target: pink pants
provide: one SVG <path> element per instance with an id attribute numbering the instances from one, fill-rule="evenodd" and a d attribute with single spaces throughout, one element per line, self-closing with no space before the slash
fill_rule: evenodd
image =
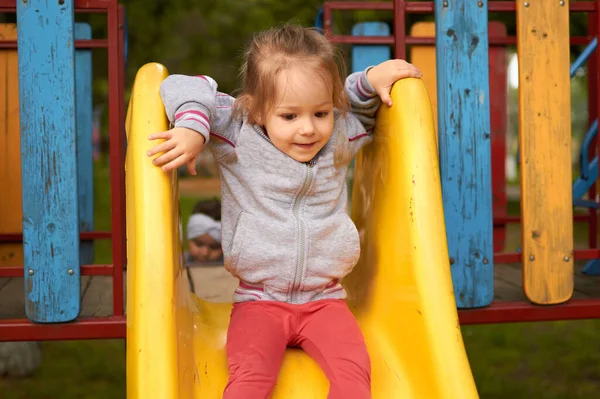
<path id="1" fill-rule="evenodd" d="M 227 354 L 229 366 L 229 380 L 224 393 L 223 399 L 264 399 L 269 398 L 275 386 L 286 347 L 300 347 L 319 364 L 330 382 L 329 399 L 371 399 L 370 360 L 362 334 L 354 317 L 343 300 L 322 300 L 302 305 L 294 305 L 268 301 L 257 301 L 234 304 L 227 339 Z"/>

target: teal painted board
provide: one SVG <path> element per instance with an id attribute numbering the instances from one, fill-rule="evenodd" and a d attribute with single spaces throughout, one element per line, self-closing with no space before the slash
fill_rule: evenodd
<path id="1" fill-rule="evenodd" d="M 93 129 L 92 77 L 92 49 L 75 49 L 75 82 L 77 151 L 78 185 L 79 232 L 90 232 L 94 230 L 94 210 L 93 143 L 92 139 Z M 94 260 L 94 241 L 82 241 L 80 245 L 80 265 L 92 264 Z M 92 39 L 92 33 L 90 25 L 86 23 L 76 23 L 74 34 L 76 40 Z"/>
<path id="2" fill-rule="evenodd" d="M 34 322 L 47 323 L 71 321 L 79 315 L 80 306 L 79 234 L 76 149 L 74 18 L 73 0 L 60 5 L 58 1 L 30 0 L 17 2 L 18 48 L 21 146 L 24 259 L 25 307 L 27 316 Z"/>
<path id="3" fill-rule="evenodd" d="M 488 43 L 488 27 L 487 2 L 482 2 L 481 8 L 475 0 L 435 0 L 436 35 L 436 55 L 439 131 L 439 160 L 444 210 L 452 277 L 457 306 L 461 308 L 475 308 L 490 305 L 494 292 L 492 194 L 489 88 Z"/>
<path id="4" fill-rule="evenodd" d="M 352 58 L 351 73 L 365 70 L 369 66 L 374 66 L 382 62 L 389 60 L 391 56 L 391 50 L 389 45 L 352 45 Z M 363 22 L 354 25 L 352 29 L 352 36 L 386 36 L 390 35 L 390 30 L 387 24 L 380 22 Z"/>

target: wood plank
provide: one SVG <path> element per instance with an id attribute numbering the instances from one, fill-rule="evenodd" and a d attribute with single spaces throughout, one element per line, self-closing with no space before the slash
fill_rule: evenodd
<path id="1" fill-rule="evenodd" d="M 100 316 L 108 316 L 112 315 L 112 281 L 110 277 L 102 276 L 82 276 L 81 281 L 81 291 L 80 295 L 82 304 L 80 317 Z M 0 278 L 0 320 L 11 318 L 21 318 L 26 317 L 25 308 L 25 300 L 24 283 L 23 278 L 17 277 L 13 278 Z"/>
<path id="2" fill-rule="evenodd" d="M 81 232 L 89 232 L 94 230 L 94 191 L 93 130 L 92 73 L 92 49 L 75 49 L 75 76 L 76 116 L 78 187 L 79 226 Z M 94 243 L 89 241 L 80 243 L 80 264 L 92 264 L 94 260 Z M 92 39 L 91 25 L 85 23 L 76 23 L 74 35 L 77 40 Z"/>
<path id="3" fill-rule="evenodd" d="M 0 126 L 0 193 L 0 233 L 22 233 L 20 134 L 17 51 L 13 49 L 0 49 L 0 119 L 9 122 Z M 92 134 L 93 124 L 92 115 L 93 111 L 92 98 L 92 51 L 88 49 L 76 49 L 75 59 L 76 71 L 77 123 L 77 149 L 80 231 L 85 232 L 93 231 L 94 223 Z M 22 244 L 0 244 L 0 267 L 22 265 L 24 261 Z M 94 242 L 81 242 L 80 264 L 92 264 L 94 257 Z M 0 24 L 0 38 L 13 40 L 17 39 L 17 24 Z M 75 23 L 75 39 L 91 39 L 91 26 L 86 23 Z"/>
<path id="4" fill-rule="evenodd" d="M 462 0 L 448 1 L 445 7 L 441 1 L 435 2 L 437 44 L 436 49 L 438 90 L 438 113 L 440 170 L 448 244 L 455 296 L 458 308 L 471 308 L 487 306 L 493 301 L 494 282 L 491 171 L 488 44 L 488 23 L 486 7 L 478 7 L 477 2 Z"/>
<path id="5" fill-rule="evenodd" d="M 22 222 L 21 187 L 20 142 L 18 87 L 18 62 L 16 49 L 0 49 L 0 121 L 4 121 L 0 126 L 0 233 L 20 233 Z M 0 267 L 23 265 L 23 244 L 9 243 L 0 243 Z M 7 40 L 17 40 L 17 29 L 16 24 L 0 24 L 0 38 Z"/>
<path id="6" fill-rule="evenodd" d="M 50 2 L 43 0 L 31 0 L 17 3 L 20 117 L 21 121 L 21 165 L 24 178 L 22 182 L 26 309 L 27 317 L 36 322 L 47 323 L 72 321 L 80 312 L 79 228 L 78 215 L 75 108 L 75 94 L 74 7 L 73 2 Z"/>
<path id="7" fill-rule="evenodd" d="M 507 68 L 507 51 L 505 46 L 491 46 L 489 50 L 490 109 L 492 165 L 492 211 L 494 218 L 507 216 L 506 177 L 506 143 L 508 110 L 507 99 L 508 85 Z M 505 249 L 507 229 L 505 224 L 493 228 L 493 238 L 494 252 L 500 252 Z M 505 24 L 497 21 L 493 21 L 488 24 L 489 34 L 496 37 L 507 37 L 507 30 Z"/>
<path id="8" fill-rule="evenodd" d="M 489 48 L 489 54 L 490 98 L 490 110 L 492 158 L 492 183 L 493 213 L 494 217 L 503 217 L 507 215 L 506 200 L 506 176 L 505 171 L 507 120 L 507 65 L 506 48 L 501 46 L 494 46 Z M 432 104 L 436 133 L 438 129 L 437 114 L 437 80 L 435 47 L 426 45 L 412 45 L 410 52 L 410 62 L 420 68 L 423 73 L 422 79 L 427 89 Z M 418 22 L 411 27 L 411 36 L 418 37 L 435 37 L 435 24 L 431 22 Z M 503 251 L 506 243 L 506 225 L 493 228 L 493 243 L 495 252 Z M 492 21 L 488 23 L 489 34 L 495 36 L 507 36 L 506 25 L 498 21 Z"/>
<path id="9" fill-rule="evenodd" d="M 524 291 L 531 302 L 538 304 L 555 304 L 567 301 L 572 296 L 574 284 L 572 201 L 571 128 L 569 25 L 569 2 L 565 1 L 562 7 L 558 1 L 543 3 L 533 0 L 526 8 L 523 2 L 517 2 L 517 37 L 519 68 L 519 140 L 521 152 L 521 210 L 523 217 L 522 229 L 524 262 L 523 267 Z"/>
<path id="10" fill-rule="evenodd" d="M 351 72 L 356 72 L 365 70 L 367 67 L 376 65 L 391 58 L 391 50 L 389 45 L 352 45 L 352 53 Z M 390 31 L 389 27 L 386 23 L 378 22 L 362 22 L 354 25 L 352 29 L 352 36 L 386 36 L 390 35 Z"/>
<path id="11" fill-rule="evenodd" d="M 414 45 L 410 47 L 410 62 L 419 68 L 423 74 L 422 79 L 428 93 L 432 108 L 434 122 L 434 126 L 437 136 L 438 132 L 437 91 L 436 52 L 435 46 L 427 45 Z M 414 37 L 435 37 L 435 22 L 417 22 L 411 28 L 410 35 Z"/>

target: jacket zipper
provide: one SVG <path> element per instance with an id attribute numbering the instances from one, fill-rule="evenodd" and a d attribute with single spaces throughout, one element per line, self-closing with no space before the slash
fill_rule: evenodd
<path id="1" fill-rule="evenodd" d="M 293 212 L 298 224 L 299 246 L 297 257 L 297 262 L 290 298 L 291 303 L 294 303 L 295 292 L 300 286 L 300 282 L 304 266 L 304 254 L 306 247 L 306 240 L 305 236 L 306 230 L 304 223 L 300 217 L 300 204 L 309 187 L 312 182 L 313 174 L 313 169 L 315 162 L 313 159 L 306 164 L 308 169 L 304 183 L 293 205 Z"/>
<path id="2" fill-rule="evenodd" d="M 304 254 L 306 245 L 305 238 L 306 229 L 302 220 L 299 214 L 301 201 L 306 193 L 312 182 L 313 176 L 313 168 L 317 161 L 314 158 L 306 163 L 308 170 L 302 187 L 293 205 L 293 214 L 298 224 L 299 245 L 296 268 L 293 283 L 290 294 L 290 302 L 294 304 L 295 298 L 294 292 L 300 287 L 300 282 L 304 265 Z M 254 130 L 262 137 L 274 146 L 270 138 L 263 132 L 258 127 L 254 126 Z"/>

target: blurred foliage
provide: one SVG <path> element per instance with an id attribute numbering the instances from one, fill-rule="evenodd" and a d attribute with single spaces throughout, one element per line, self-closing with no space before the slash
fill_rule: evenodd
<path id="1" fill-rule="evenodd" d="M 129 35 L 129 48 L 127 68 L 127 82 L 131 83 L 137 70 L 145 63 L 155 61 L 164 64 L 171 73 L 206 74 L 215 78 L 223 91 L 232 92 L 238 85 L 238 71 L 244 46 L 256 31 L 286 22 L 294 22 L 306 25 L 313 25 L 318 10 L 323 4 L 322 0 L 202 0 L 197 1 L 183 0 L 120 0 L 126 9 Z M 334 16 L 334 31 L 348 35 L 354 23 L 366 20 L 378 20 L 388 22 L 393 31 L 393 13 L 385 11 L 335 11 Z M 106 50 L 94 50 L 95 91 L 98 96 L 106 96 Z M 98 14 L 76 14 L 76 21 L 91 23 L 94 38 L 106 37 L 106 17 Z M 571 13 L 570 24 L 571 35 L 587 35 L 587 13 Z M 506 24 L 509 36 L 516 34 L 516 18 L 514 13 L 489 13 L 489 19 L 501 21 Z M 415 22 L 434 19 L 433 15 L 408 14 L 406 18 L 406 32 Z M 0 14 L 0 22 L 14 22 L 16 16 L 8 14 Z M 577 55 L 583 47 L 573 45 L 573 54 Z"/>
<path id="2" fill-rule="evenodd" d="M 255 32 L 287 21 L 312 26 L 318 10 L 324 3 L 320 0 L 120 0 L 126 9 L 128 28 L 128 57 L 126 71 L 126 102 L 130 86 L 138 69 L 147 62 L 159 62 L 165 65 L 171 73 L 204 74 L 212 76 L 219 84 L 219 90 L 231 93 L 239 86 L 238 72 L 244 47 Z M 349 34 L 353 25 L 359 21 L 375 20 L 388 22 L 393 33 L 393 13 L 389 11 L 335 11 L 333 15 L 334 33 Z M 94 103 L 106 109 L 107 87 L 107 50 L 94 50 Z M 575 123 L 574 132 L 584 131 L 587 117 L 584 68 L 583 78 L 576 78 L 572 88 L 574 117 Z M 106 19 L 104 15 L 78 13 L 75 18 L 79 22 L 88 22 L 92 26 L 94 38 L 106 37 Z M 586 13 L 571 13 L 570 20 L 571 36 L 587 36 L 588 17 Z M 489 19 L 503 22 L 507 26 L 508 35 L 516 35 L 516 17 L 514 13 L 489 13 Z M 516 132 L 516 93 L 510 93 L 509 131 Z M 410 31 L 412 24 L 422 20 L 434 21 L 434 15 L 408 14 L 406 18 L 406 32 Z M 15 15 L 0 14 L 0 21 L 14 22 Z M 572 60 L 582 51 L 584 46 L 572 46 Z M 107 115 L 104 111 L 102 135 L 106 135 Z M 342 46 L 347 56 L 351 46 Z M 513 52 L 516 46 L 509 46 L 509 52 Z"/>
<path id="3" fill-rule="evenodd" d="M 239 86 L 238 72 L 244 47 L 255 32 L 287 21 L 313 26 L 318 9 L 324 4 L 322 0 L 206 0 L 197 1 L 181 0 L 121 0 L 126 9 L 128 25 L 128 56 L 126 80 L 129 86 L 133 80 L 136 72 L 144 63 L 156 61 L 164 64 L 171 73 L 206 74 L 216 79 L 222 91 L 231 92 Z M 393 13 L 384 11 L 336 11 L 333 16 L 335 33 L 349 34 L 354 23 L 366 20 L 379 20 L 388 22 L 393 31 Z M 102 50 L 94 53 L 94 67 L 96 78 L 96 95 L 106 97 L 106 51 Z M 89 14 L 81 14 L 77 20 L 85 20 L 93 26 L 94 37 L 106 37 L 106 18 L 97 18 Z M 586 35 L 587 18 L 585 13 L 572 13 L 571 18 L 571 35 Z M 509 34 L 515 34 L 515 13 L 490 13 L 490 20 L 500 20 L 506 24 Z M 409 14 L 407 18 L 407 32 L 415 22 L 434 19 L 433 15 Z M 574 53 L 581 51 L 581 46 L 573 47 Z M 345 52 L 349 52 L 349 47 L 344 47 Z"/>

